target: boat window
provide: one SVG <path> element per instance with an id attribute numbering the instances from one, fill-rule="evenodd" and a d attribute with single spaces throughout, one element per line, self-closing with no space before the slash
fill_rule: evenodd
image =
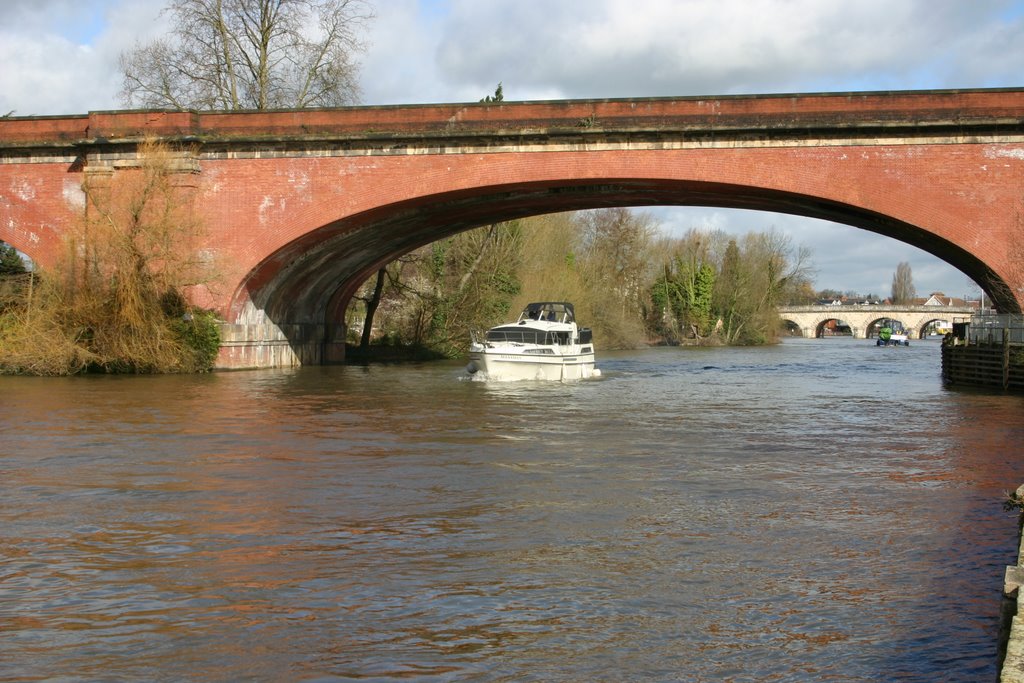
<path id="1" fill-rule="evenodd" d="M 546 332 L 540 330 L 512 327 L 492 328 L 487 334 L 487 340 L 494 342 L 509 342 L 529 344 L 545 344 L 547 336 Z"/>

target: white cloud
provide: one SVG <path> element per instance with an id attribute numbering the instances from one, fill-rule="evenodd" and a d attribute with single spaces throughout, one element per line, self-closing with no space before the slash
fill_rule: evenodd
<path id="1" fill-rule="evenodd" d="M 456 0 L 441 37 L 437 67 L 444 80 L 482 85 L 502 79 L 509 99 L 537 99 L 537 93 L 562 97 L 628 97 L 792 91 L 964 87 L 1016 84 L 1024 62 L 1013 34 L 1020 35 L 1020 18 L 1006 18 L 1007 1 L 981 0 L 970 3 L 928 0 L 860 0 L 853 4 L 817 0 L 604 0 L 487 0 Z"/>
<path id="2" fill-rule="evenodd" d="M 417 0 L 389 0 L 386 4 L 377 8 L 377 17 L 371 26 L 369 51 L 361 60 L 364 98 L 369 104 L 392 104 L 432 102 L 439 91 L 435 79 L 434 62 L 439 18 L 421 11 Z"/>
<path id="3" fill-rule="evenodd" d="M 158 17 L 163 0 L 94 0 L 90 2 L 75 2 L 71 0 L 8 0 L 0 10 L 0 60 L 5 66 L 0 72 L 0 113 L 5 114 L 13 110 L 17 116 L 74 114 L 119 107 L 117 61 L 120 51 L 130 46 L 137 36 L 145 36 L 160 28 Z"/>
<path id="4" fill-rule="evenodd" d="M 0 74 L 0 108 L 5 114 L 11 111 L 20 116 L 74 113 L 73 108 L 86 101 L 96 89 L 89 74 L 96 72 L 96 53 L 92 48 L 73 44 L 60 36 L 45 35 L 37 37 L 0 36 L 0 63 L 9 64 L 20 63 L 16 69 L 4 69 Z"/>

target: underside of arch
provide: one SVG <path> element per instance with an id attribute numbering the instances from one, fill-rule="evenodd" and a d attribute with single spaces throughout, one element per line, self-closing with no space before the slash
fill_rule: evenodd
<path id="1" fill-rule="evenodd" d="M 815 323 L 814 328 L 814 337 L 819 338 L 825 335 L 825 330 L 829 328 L 829 323 L 834 321 L 836 323 L 835 327 L 851 327 L 850 322 L 838 316 L 831 317 L 827 317 Z"/>
<path id="2" fill-rule="evenodd" d="M 524 182 L 425 196 L 346 217 L 306 233 L 260 263 L 237 289 L 227 313 L 234 322 L 248 322 L 255 314 L 273 323 L 298 322 L 321 324 L 338 321 L 351 295 L 368 276 L 385 264 L 414 249 L 462 231 L 497 222 L 550 213 L 612 207 L 701 206 L 766 211 L 804 216 L 854 226 L 899 240 L 930 253 L 956 267 L 982 287 L 1000 311 L 1020 312 L 1020 306 L 1009 287 L 990 267 L 964 249 L 924 229 L 866 209 L 817 197 L 748 186 L 692 181 L 609 178 L 598 181 Z"/>

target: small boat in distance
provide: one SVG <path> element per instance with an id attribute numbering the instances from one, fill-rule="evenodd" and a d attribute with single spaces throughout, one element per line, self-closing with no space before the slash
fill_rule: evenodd
<path id="1" fill-rule="evenodd" d="M 909 346 L 908 336 L 903 332 L 902 327 L 895 328 L 887 325 L 881 328 L 879 332 L 879 337 L 876 343 L 877 346 Z"/>
<path id="2" fill-rule="evenodd" d="M 594 367 L 595 360 L 591 329 L 577 326 L 573 304 L 565 302 L 535 302 L 527 305 L 516 322 L 503 324 L 490 329 L 483 335 L 473 334 L 466 371 L 473 375 L 477 373 L 489 380 L 507 381 L 522 380 L 576 380 L 599 376 L 601 371 Z"/>

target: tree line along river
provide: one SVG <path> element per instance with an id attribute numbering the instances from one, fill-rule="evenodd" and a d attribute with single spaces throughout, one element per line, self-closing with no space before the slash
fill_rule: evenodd
<path id="1" fill-rule="evenodd" d="M 459 362 L 330 367 L 185 376 L 0 377 L 0 680 L 86 681 L 385 680 L 603 681 L 992 681 L 996 674 L 996 641 L 1003 567 L 1016 562 L 1016 518 L 1002 509 L 1003 494 L 1024 482 L 1024 397 L 945 390 L 940 381 L 938 341 L 892 349 L 841 339 L 795 339 L 761 348 L 669 349 L 597 353 L 602 378 L 572 384 L 471 382 Z"/>

